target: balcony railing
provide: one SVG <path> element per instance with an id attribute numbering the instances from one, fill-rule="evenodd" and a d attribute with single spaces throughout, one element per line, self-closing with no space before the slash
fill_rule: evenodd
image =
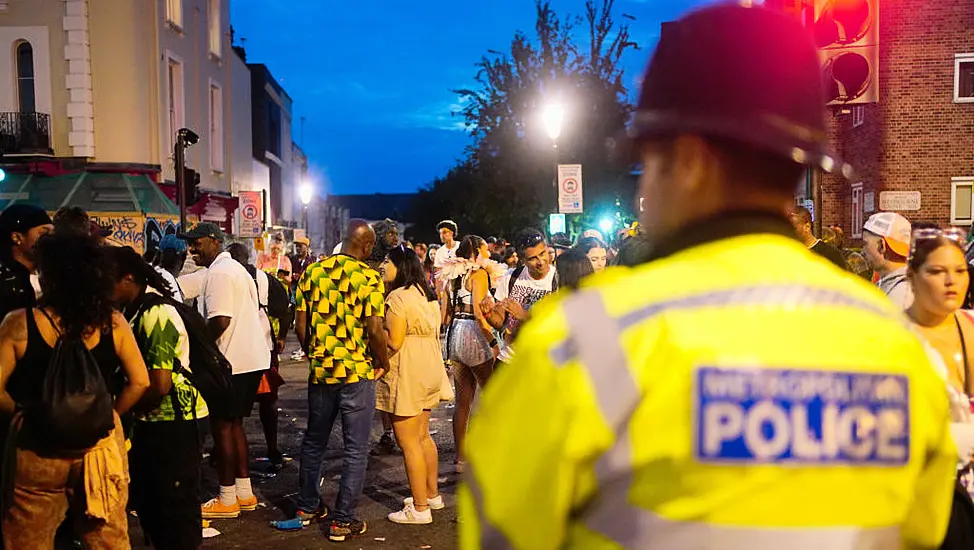
<path id="1" fill-rule="evenodd" d="M 51 132 L 50 115 L 41 113 L 5 112 L 0 112 L 0 152 L 7 154 L 42 154 L 49 155 L 53 154 L 51 143 Z"/>

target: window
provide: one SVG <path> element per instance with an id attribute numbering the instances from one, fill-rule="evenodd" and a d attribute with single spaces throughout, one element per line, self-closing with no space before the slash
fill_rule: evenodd
<path id="1" fill-rule="evenodd" d="M 865 109 L 863 105 L 857 105 L 852 107 L 852 124 L 853 128 L 861 126 L 864 122 L 864 113 Z"/>
<path id="2" fill-rule="evenodd" d="M 176 132 L 185 125 L 184 80 L 184 75 L 183 64 L 178 60 L 170 56 L 167 61 L 168 67 L 168 112 L 170 145 L 174 147 L 176 138 Z"/>
<path id="3" fill-rule="evenodd" d="M 24 113 L 32 113 L 36 112 L 35 91 L 34 62 L 33 49 L 29 42 L 22 42 L 17 46 L 16 53 L 17 86 L 18 94 L 18 102 L 19 112 Z"/>
<path id="4" fill-rule="evenodd" d="M 851 214 L 852 238 L 862 238 L 863 220 L 863 183 L 856 183 L 851 186 L 851 206 L 852 210 Z"/>
<path id="5" fill-rule="evenodd" d="M 182 20 L 182 4 L 183 0 L 166 0 L 167 12 L 167 21 L 174 26 L 178 28 L 182 28 L 183 21 Z"/>
<path id="6" fill-rule="evenodd" d="M 224 142 L 223 119 L 223 103 L 222 88 L 211 81 L 209 91 L 210 115 L 209 132 L 207 139 L 209 140 L 210 162 L 210 166 L 213 171 L 219 172 L 223 172 L 224 168 Z"/>
<path id="7" fill-rule="evenodd" d="M 221 57 L 222 53 L 221 13 L 221 9 L 220 0 L 208 0 L 208 19 L 209 49 L 210 53 L 217 57 Z"/>
<path id="8" fill-rule="evenodd" d="M 974 219 L 974 177 L 954 177 L 951 181 L 951 224 L 962 225 L 970 225 Z"/>
<path id="9" fill-rule="evenodd" d="M 959 103 L 974 102 L 974 53 L 966 53 L 964 54 L 955 54 L 954 98 L 954 102 Z"/>

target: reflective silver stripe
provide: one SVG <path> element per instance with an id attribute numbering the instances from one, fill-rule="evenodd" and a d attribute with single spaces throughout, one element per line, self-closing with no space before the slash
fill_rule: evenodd
<path id="1" fill-rule="evenodd" d="M 614 321 L 619 331 L 623 330 L 670 310 L 684 310 L 711 307 L 734 306 L 773 306 L 784 309 L 802 307 L 849 307 L 890 319 L 891 312 L 876 305 L 834 290 L 796 284 L 785 285 L 759 285 L 726 289 L 687 296 L 653 303 L 625 314 Z M 578 342 L 570 338 L 555 345 L 549 353 L 556 366 L 561 366 L 578 356 L 577 348 Z M 587 324 L 579 334 L 598 327 Z M 566 314 L 569 304 L 573 297 L 565 302 Z M 612 340 L 616 339 L 617 333 L 612 335 Z M 903 319 L 898 319 L 907 325 Z"/>
<path id="2" fill-rule="evenodd" d="M 601 294 L 593 291 L 579 293 L 565 302 L 565 314 L 570 330 L 571 347 L 575 350 L 592 383 L 603 418 L 615 435 L 615 443 L 596 461 L 595 470 L 600 495 L 613 495 L 614 502 L 606 502 L 600 498 L 593 509 L 583 516 L 583 520 L 589 528 L 626 547 L 628 541 L 645 539 L 646 523 L 625 521 L 604 513 L 618 505 L 638 513 L 639 509 L 628 503 L 628 488 L 633 484 L 632 451 L 629 430 L 629 419 L 640 401 L 638 382 L 634 377 L 619 339 L 621 328 L 618 321 L 607 313 Z"/>
<path id="3" fill-rule="evenodd" d="M 486 517 L 482 491 L 479 486 L 473 467 L 471 463 L 466 463 L 466 472 L 464 478 L 473 498 L 480 525 L 480 542 L 482 550 L 514 550 L 515 547 L 510 543 L 504 534 L 491 523 Z"/>
<path id="4" fill-rule="evenodd" d="M 615 522 L 619 527 L 617 535 L 625 533 L 631 538 L 615 541 L 625 548 L 644 550 L 826 550 L 887 550 L 901 547 L 900 530 L 896 527 L 889 527 L 868 529 L 852 527 L 822 528 L 776 528 L 732 527 L 693 522 L 683 522 L 671 521 L 643 509 L 637 518 L 625 509 L 633 510 L 633 506 L 620 506 L 616 511 Z"/>
<path id="5" fill-rule="evenodd" d="M 596 461 L 595 470 L 599 492 L 591 507 L 584 511 L 581 518 L 587 527 L 626 548 L 658 550 L 697 549 L 759 550 L 785 548 L 796 550 L 876 550 L 899 546 L 899 532 L 896 528 L 869 530 L 855 528 L 841 529 L 745 529 L 667 520 L 629 502 L 629 492 L 633 482 L 632 446 L 630 419 L 640 400 L 639 388 L 620 341 L 622 331 L 665 311 L 727 306 L 773 306 L 781 308 L 837 306 L 854 308 L 888 318 L 891 313 L 875 305 L 833 290 L 799 285 L 761 285 L 716 291 L 655 303 L 614 319 L 607 311 L 601 294 L 593 290 L 580 292 L 566 300 L 563 307 L 569 328 L 569 337 L 551 350 L 551 358 L 558 367 L 577 357 L 590 378 L 603 418 L 615 435 L 615 443 Z"/>

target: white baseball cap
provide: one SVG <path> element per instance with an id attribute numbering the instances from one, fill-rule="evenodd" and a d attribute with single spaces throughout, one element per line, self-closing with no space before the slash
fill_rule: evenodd
<path id="1" fill-rule="evenodd" d="M 911 236 L 911 224 L 906 218 L 899 214 L 891 212 L 882 212 L 870 216 L 864 225 L 864 230 L 884 238 L 888 246 L 897 254 L 904 257 L 909 256 Z"/>

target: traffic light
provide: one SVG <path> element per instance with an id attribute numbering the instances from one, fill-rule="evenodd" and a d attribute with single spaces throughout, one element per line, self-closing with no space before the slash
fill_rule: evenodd
<path id="1" fill-rule="evenodd" d="M 846 105 L 878 102 L 879 29 L 878 0 L 815 0 L 814 21 L 812 31 L 821 56 L 828 105 Z"/>
<path id="2" fill-rule="evenodd" d="M 196 204 L 201 199 L 200 195 L 199 186 L 201 181 L 199 172 L 187 167 L 184 167 L 183 185 L 185 186 L 186 207 L 188 207 Z"/>

